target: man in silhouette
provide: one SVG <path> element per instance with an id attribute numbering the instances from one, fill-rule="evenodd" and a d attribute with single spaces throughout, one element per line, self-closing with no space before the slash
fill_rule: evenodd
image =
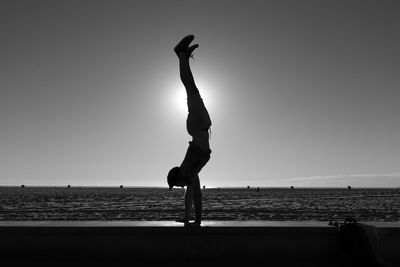
<path id="1" fill-rule="evenodd" d="M 189 219 L 193 201 L 195 209 L 195 222 L 191 225 L 196 226 L 200 226 L 202 213 L 202 194 L 198 175 L 201 170 L 209 160 L 211 152 L 209 144 L 209 131 L 211 124 L 210 117 L 197 88 L 189 64 L 189 58 L 192 57 L 192 53 L 198 46 L 198 44 L 190 46 L 190 44 L 194 39 L 194 35 L 187 35 L 175 46 L 174 50 L 179 59 L 180 78 L 186 89 L 187 96 L 188 114 L 186 122 L 186 127 L 188 132 L 192 137 L 184 159 L 181 165 L 173 168 L 169 171 L 167 179 L 170 191 L 175 186 L 186 187 L 185 198 L 185 217 L 179 221 L 185 223 L 185 226 L 189 225 Z"/>

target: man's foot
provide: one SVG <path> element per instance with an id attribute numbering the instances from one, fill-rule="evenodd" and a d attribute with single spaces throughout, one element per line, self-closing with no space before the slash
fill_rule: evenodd
<path id="1" fill-rule="evenodd" d="M 189 35 L 185 37 L 175 46 L 174 50 L 178 57 L 180 53 L 186 53 L 184 54 L 188 56 L 186 57 L 190 57 L 194 49 L 195 49 L 199 46 L 197 44 L 189 47 L 190 43 L 194 40 L 194 35 Z"/>

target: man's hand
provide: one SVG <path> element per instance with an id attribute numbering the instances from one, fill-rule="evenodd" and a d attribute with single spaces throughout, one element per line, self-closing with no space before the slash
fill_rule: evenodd
<path id="1" fill-rule="evenodd" d="M 187 224 L 189 224 L 189 220 L 188 219 L 184 217 L 185 218 L 180 218 L 176 220 L 176 222 L 183 223 L 186 225 Z"/>
<path id="2" fill-rule="evenodd" d="M 185 224 L 185 227 L 188 228 L 192 229 L 196 229 L 201 227 L 200 223 L 196 222 L 192 222 L 192 223 Z"/>

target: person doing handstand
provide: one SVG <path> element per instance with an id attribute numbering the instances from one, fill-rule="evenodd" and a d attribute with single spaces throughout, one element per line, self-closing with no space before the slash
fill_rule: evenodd
<path id="1" fill-rule="evenodd" d="M 175 167 L 170 170 L 167 179 L 170 191 L 175 186 L 182 187 L 186 186 L 185 197 L 185 217 L 179 221 L 183 222 L 188 226 L 193 200 L 195 209 L 195 221 L 193 225 L 200 227 L 202 215 L 202 194 L 198 175 L 201 170 L 209 160 L 211 152 L 209 142 L 209 130 L 212 123 L 210 117 L 194 81 L 189 62 L 189 58 L 192 57 L 192 53 L 198 46 L 198 44 L 189 46 L 194 39 L 194 35 L 187 35 L 175 46 L 174 50 L 179 59 L 180 78 L 186 89 L 187 96 L 188 114 L 186 125 L 187 131 L 192 137 L 184 159 L 182 163 L 179 167 Z"/>

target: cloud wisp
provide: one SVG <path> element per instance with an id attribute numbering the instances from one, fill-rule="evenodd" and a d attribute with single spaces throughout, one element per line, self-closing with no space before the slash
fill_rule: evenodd
<path id="1" fill-rule="evenodd" d="M 347 174 L 331 175 L 317 176 L 299 177 L 285 178 L 280 181 L 306 181 L 319 180 L 317 181 L 324 180 L 328 180 L 335 179 L 333 180 L 342 179 L 350 179 L 377 178 L 400 178 L 400 172 L 393 172 L 395 173 L 391 173 L 375 174 L 377 173 L 371 174 L 373 173 L 367 174 Z"/>

